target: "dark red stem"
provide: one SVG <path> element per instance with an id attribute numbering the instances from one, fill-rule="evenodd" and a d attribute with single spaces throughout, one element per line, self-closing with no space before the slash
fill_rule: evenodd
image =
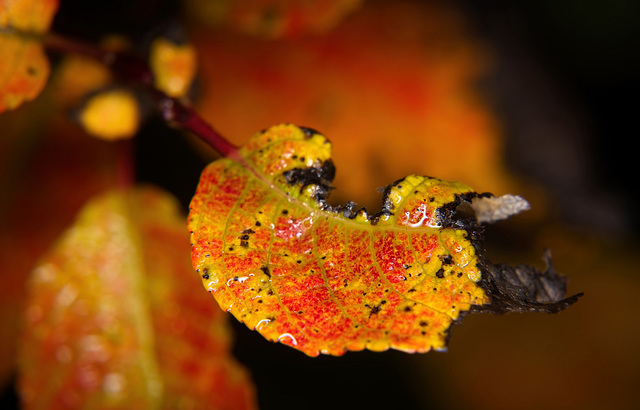
<path id="1" fill-rule="evenodd" d="M 222 156 L 237 159 L 238 153 L 238 148 L 223 137 L 215 130 L 190 106 L 181 103 L 180 100 L 168 96 L 154 88 L 151 92 L 153 94 L 157 93 L 158 95 L 154 96 L 157 106 L 163 117 L 167 122 L 172 123 L 183 129 L 187 130 L 196 135 L 211 146 Z"/>
<path id="2" fill-rule="evenodd" d="M 103 50 L 95 46 L 52 33 L 47 33 L 43 39 L 44 46 L 53 51 L 80 54 L 96 59 L 104 64 L 121 80 L 144 86 L 148 91 L 155 104 L 157 109 L 162 115 L 164 119 L 172 125 L 191 132 L 207 143 L 222 156 L 237 159 L 239 158 L 238 148 L 231 143 L 214 129 L 190 106 L 175 98 L 171 97 L 153 86 L 153 74 L 146 62 L 134 55 L 128 53 Z"/>

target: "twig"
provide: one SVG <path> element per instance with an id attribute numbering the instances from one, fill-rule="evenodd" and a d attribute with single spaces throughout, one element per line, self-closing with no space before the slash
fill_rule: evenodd
<path id="1" fill-rule="evenodd" d="M 239 159 L 238 148 L 230 142 L 214 129 L 190 106 L 178 99 L 167 95 L 154 87 L 153 74 L 147 63 L 143 59 L 129 53 L 104 50 L 96 46 L 65 37 L 54 33 L 46 33 L 42 38 L 44 46 L 51 51 L 84 55 L 99 61 L 104 64 L 119 78 L 123 81 L 137 84 L 146 88 L 157 109 L 165 120 L 173 126 L 189 131 L 207 143 L 222 156 L 235 159 Z"/>

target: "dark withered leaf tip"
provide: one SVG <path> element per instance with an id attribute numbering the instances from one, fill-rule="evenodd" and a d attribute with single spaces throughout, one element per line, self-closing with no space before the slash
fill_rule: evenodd
<path id="1" fill-rule="evenodd" d="M 472 312 L 488 312 L 498 314 L 513 312 L 536 312 L 557 313 L 576 303 L 583 293 L 579 293 L 566 298 L 567 277 L 557 273 L 551 261 L 551 252 L 547 250 L 543 256 L 546 266 L 545 270 L 541 271 L 531 266 L 525 265 L 511 266 L 503 264 L 495 265 L 488 263 L 483 264 L 483 277 L 479 284 L 485 291 L 490 300 L 490 304 L 472 307 Z"/>

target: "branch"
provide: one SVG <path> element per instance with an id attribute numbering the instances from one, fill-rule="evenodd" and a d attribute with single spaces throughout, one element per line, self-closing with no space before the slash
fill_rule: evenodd
<path id="1" fill-rule="evenodd" d="M 146 88 L 158 111 L 167 122 L 173 126 L 191 132 L 208 144 L 222 156 L 236 159 L 239 158 L 238 148 L 225 138 L 212 127 L 190 106 L 178 99 L 169 96 L 154 86 L 153 74 L 147 63 L 142 59 L 130 53 L 104 50 L 96 46 L 65 37 L 54 33 L 48 33 L 43 36 L 43 45 L 48 49 L 56 52 L 80 54 L 98 60 L 110 69 L 114 75 L 123 81 L 140 85 Z"/>

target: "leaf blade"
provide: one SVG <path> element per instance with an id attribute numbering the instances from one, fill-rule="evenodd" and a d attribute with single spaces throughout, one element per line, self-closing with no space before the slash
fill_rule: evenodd
<path id="1" fill-rule="evenodd" d="M 410 352 L 444 348 L 450 324 L 473 305 L 488 303 L 484 291 L 475 284 L 480 278 L 475 251 L 465 230 L 442 226 L 441 210 L 458 202 L 460 197 L 476 195 L 468 186 L 424 177 L 410 176 L 389 186 L 386 191 L 383 210 L 372 217 L 361 211 L 354 220 L 330 210 L 324 201 L 330 187 L 321 185 L 334 177 L 325 165 L 331 158 L 330 145 L 326 138 L 313 130 L 284 125 L 274 127 L 253 137 L 241 151 L 247 163 L 239 163 L 226 159 L 211 164 L 203 173 L 200 185 L 191 205 L 189 228 L 192 233 L 192 260 L 194 267 L 203 277 L 203 283 L 222 307 L 270 340 L 285 343 L 313 356 L 322 353 L 341 355 L 347 350 L 385 350 L 389 347 Z M 445 256 L 451 259 L 443 270 Z M 413 267 L 412 280 L 407 271 Z"/>

